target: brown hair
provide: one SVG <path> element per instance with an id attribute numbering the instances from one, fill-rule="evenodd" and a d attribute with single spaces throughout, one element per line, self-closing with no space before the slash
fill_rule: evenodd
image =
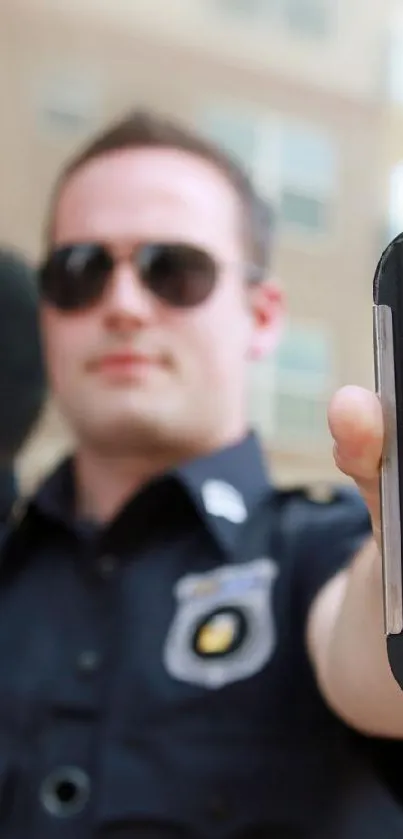
<path id="1" fill-rule="evenodd" d="M 48 242 L 51 241 L 55 210 L 60 193 L 68 179 L 83 165 L 95 158 L 108 153 L 125 149 L 147 148 L 172 148 L 192 154 L 213 164 L 220 170 L 232 185 L 240 198 L 243 209 L 243 222 L 248 258 L 253 266 L 255 279 L 263 279 L 267 274 L 271 228 L 271 212 L 266 203 L 262 201 L 256 192 L 251 181 L 243 167 L 225 151 L 208 140 L 201 137 L 194 131 L 169 118 L 158 115 L 151 111 L 135 110 L 107 128 L 90 141 L 88 145 L 69 161 L 62 171 L 56 183 L 51 202 L 47 233 Z"/>

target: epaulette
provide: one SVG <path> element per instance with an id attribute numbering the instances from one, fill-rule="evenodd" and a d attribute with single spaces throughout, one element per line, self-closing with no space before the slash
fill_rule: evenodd
<path id="1" fill-rule="evenodd" d="M 289 499 L 298 499 L 305 500 L 312 503 L 321 505 L 330 504 L 345 496 L 346 487 L 326 482 L 317 482 L 295 486 L 280 487 L 278 493 L 284 500 Z"/>
<path id="2" fill-rule="evenodd" d="M 343 494 L 343 489 L 337 485 L 325 482 L 315 482 L 304 487 L 304 494 L 307 500 L 317 504 L 329 504 L 338 500 Z"/>

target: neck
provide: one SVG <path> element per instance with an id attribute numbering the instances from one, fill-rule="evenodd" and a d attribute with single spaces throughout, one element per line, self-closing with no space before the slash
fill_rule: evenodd
<path id="1" fill-rule="evenodd" d="M 152 457 L 148 451 L 146 455 L 110 456 L 92 450 L 80 448 L 75 456 L 75 473 L 77 492 L 77 514 L 83 518 L 102 523 L 112 520 L 118 512 L 131 497 L 142 489 L 149 481 L 168 470 L 186 461 L 213 453 L 214 451 L 240 442 L 245 432 L 222 440 L 217 440 L 209 444 L 191 447 L 186 451 L 179 451 L 158 452 Z"/>
<path id="2" fill-rule="evenodd" d="M 168 468 L 170 464 L 159 461 L 152 462 L 141 457 L 110 457 L 86 450 L 78 450 L 75 460 L 75 472 L 77 492 L 77 512 L 80 517 L 90 520 L 101 522 L 111 520 L 130 497 L 141 489 L 148 481 Z"/>

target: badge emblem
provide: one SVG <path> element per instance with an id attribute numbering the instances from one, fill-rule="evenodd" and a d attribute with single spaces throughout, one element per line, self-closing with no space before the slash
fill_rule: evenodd
<path id="1" fill-rule="evenodd" d="M 196 630 L 194 642 L 194 647 L 196 654 L 203 656 L 219 656 L 227 653 L 233 648 L 240 633 L 239 631 L 241 622 L 240 616 L 236 614 L 235 610 L 225 610 L 214 613 L 211 617 L 207 617 L 200 627 Z"/>
<path id="2" fill-rule="evenodd" d="M 208 513 L 213 516 L 222 517 L 235 524 L 241 524 L 247 519 L 247 511 L 243 497 L 236 489 L 227 483 L 216 480 L 209 480 L 204 483 L 201 491 L 204 504 Z"/>
<path id="3" fill-rule="evenodd" d="M 163 653 L 164 663 L 171 676 L 179 680 L 213 689 L 217 689 L 233 682 L 251 677 L 262 669 L 269 661 L 275 649 L 276 635 L 272 609 L 272 587 L 278 575 L 277 565 L 270 559 L 261 558 L 249 563 L 223 566 L 203 574 L 186 576 L 178 581 L 174 591 L 177 603 L 176 613 L 167 637 Z"/>

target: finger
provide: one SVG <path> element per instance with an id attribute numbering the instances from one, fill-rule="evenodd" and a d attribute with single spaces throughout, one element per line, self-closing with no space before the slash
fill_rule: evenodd
<path id="1" fill-rule="evenodd" d="M 362 388 L 349 386 L 343 388 L 336 393 L 330 404 L 328 413 L 329 425 L 331 433 L 335 442 L 335 456 L 338 466 L 343 472 L 366 485 L 374 480 L 377 484 L 382 451 L 384 431 L 381 405 L 376 395 Z"/>
<path id="2" fill-rule="evenodd" d="M 347 386 L 336 393 L 329 407 L 329 426 L 335 442 L 334 449 L 334 457 L 336 465 L 343 473 L 354 479 L 371 515 L 374 536 L 380 545 L 380 515 L 379 470 L 382 453 L 384 431 L 381 405 L 375 394 L 361 388 Z"/>

